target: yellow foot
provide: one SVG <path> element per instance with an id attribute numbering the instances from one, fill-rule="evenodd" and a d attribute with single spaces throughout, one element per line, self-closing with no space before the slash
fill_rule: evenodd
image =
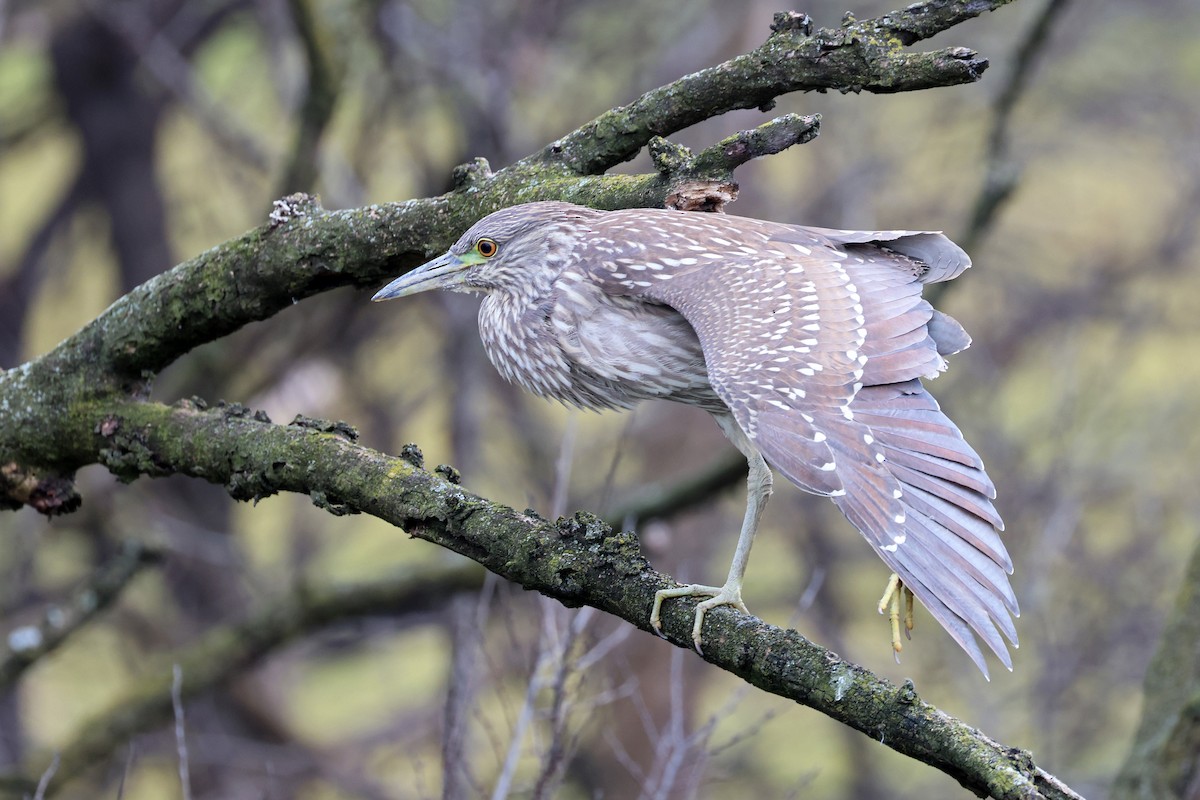
<path id="1" fill-rule="evenodd" d="M 746 614 L 750 613 L 741 598 L 741 585 L 727 585 L 719 587 L 692 584 L 675 588 L 656 591 L 650 623 L 658 634 L 663 637 L 660 615 L 662 603 L 666 599 L 691 596 L 709 596 L 710 599 L 701 602 L 697 606 L 692 634 L 695 650 L 703 656 L 701 645 L 702 641 L 701 632 L 704 617 L 710 609 L 723 605 L 731 605 Z"/>
<path id="2" fill-rule="evenodd" d="M 897 574 L 893 573 L 890 577 L 884 593 L 878 605 L 878 610 L 881 615 L 888 609 L 892 632 L 892 646 L 897 663 L 899 663 L 899 654 L 903 648 L 900 636 L 900 604 L 902 595 L 905 603 L 904 624 L 905 636 L 911 640 L 911 632 L 914 627 L 914 602 L 913 593 L 903 583 Z"/>

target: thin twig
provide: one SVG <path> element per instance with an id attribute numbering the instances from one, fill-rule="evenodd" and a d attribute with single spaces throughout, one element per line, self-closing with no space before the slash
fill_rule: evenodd
<path id="1" fill-rule="evenodd" d="M 1029 85 L 1033 67 L 1044 48 L 1048 45 L 1053 25 L 1070 0 L 1047 0 L 1022 42 L 1014 60 L 1012 69 L 997 99 L 988 136 L 985 177 L 975 202 L 967 230 L 960 243 L 969 252 L 977 247 L 995 222 L 1000 209 L 1016 188 L 1022 168 L 1011 156 L 1011 121 L 1014 110 Z"/>
<path id="2" fill-rule="evenodd" d="M 298 191 L 313 191 L 318 175 L 320 141 L 333 115 L 342 76 L 341 65 L 328 41 L 329 35 L 323 36 L 316 13 L 318 4 L 305 0 L 289 0 L 288 4 L 307 63 L 307 78 L 304 97 L 286 165 L 276 193 L 282 195 Z"/>
<path id="3" fill-rule="evenodd" d="M 579 413 L 571 413 L 562 434 L 559 454 L 556 460 L 555 469 L 555 481 L 550 506 L 550 518 L 558 518 L 567 512 L 567 503 L 573 459 L 578 437 L 579 421 Z"/>
<path id="4" fill-rule="evenodd" d="M 654 487 L 638 496 L 606 516 L 606 521 L 614 528 L 628 527 L 640 522 L 669 517 L 713 499 L 714 495 L 724 490 L 736 487 L 745 480 L 747 468 L 746 459 L 734 451 L 728 455 L 714 461 L 698 472 L 665 488 Z"/>
<path id="5" fill-rule="evenodd" d="M 532 724 L 535 714 L 537 696 L 543 687 L 541 675 L 554 656 L 548 642 L 547 617 L 555 611 L 546 598 L 539 598 L 543 616 L 543 621 L 538 643 L 538 654 L 527 685 L 523 703 L 514 726 L 501 771 L 494 786 L 491 796 L 492 800 L 503 800 L 510 796 L 526 734 Z"/>
<path id="6" fill-rule="evenodd" d="M 136 750 L 135 743 L 132 740 L 128 745 L 124 767 L 119 781 L 115 800 L 123 800 L 125 793 L 125 788 L 132 771 Z"/>
<path id="7" fill-rule="evenodd" d="M 186 729 L 183 699 L 183 670 L 177 662 L 173 667 L 173 677 L 171 691 L 171 695 L 174 720 L 174 731 L 178 760 L 178 770 L 183 800 L 191 800 L 190 769 L 190 764 L 186 739 Z"/>
<path id="8" fill-rule="evenodd" d="M 56 649 L 98 614 L 108 608 L 143 568 L 159 560 L 158 552 L 137 541 L 128 540 L 121 545 L 117 555 L 89 576 L 88 581 L 73 592 L 70 598 L 47 609 L 39 623 L 18 628 L 10 632 L 7 637 L 8 651 L 0 661 L 0 689 L 11 686 L 33 664 Z"/>
<path id="9" fill-rule="evenodd" d="M 442 730 L 442 768 L 443 796 L 450 798 L 466 797 L 466 787 L 475 783 L 467 757 L 470 713 L 476 707 L 479 679 L 477 664 L 481 636 L 485 629 L 482 624 L 476 624 L 477 614 L 476 605 L 469 597 L 458 597 L 451 600 L 448 618 L 451 643 L 451 670 L 447 678 Z M 480 601 L 479 613 L 486 610 Z"/>
<path id="10" fill-rule="evenodd" d="M 52 779 L 56 773 L 60 765 L 60 754 L 56 752 L 51 762 L 44 771 L 37 785 L 36 790 L 33 796 L 33 800 L 44 800 L 48 788 Z"/>
<path id="11" fill-rule="evenodd" d="M 139 56 L 148 76 L 156 81 L 185 107 L 192 111 L 198 120 L 221 145 L 223 152 L 241 160 L 244 164 L 261 173 L 268 171 L 270 160 L 265 149 L 251 132 L 251 128 L 232 117 L 213 98 L 195 76 L 190 64 L 178 48 L 159 31 L 153 29 L 145 16 L 124 5 L 87 0 L 89 12 L 124 40 L 128 48 Z"/>
<path id="12" fill-rule="evenodd" d="M 573 743 L 578 740 L 568 732 L 569 710 L 582 704 L 575 698 L 571 698 L 574 702 L 568 705 L 567 681 L 580 671 L 578 661 L 570 658 L 571 650 L 595 615 L 594 609 L 585 608 L 569 612 L 570 620 L 558 646 L 554 673 L 548 682 L 551 688 L 550 729 L 550 740 L 542 759 L 542 766 L 534 787 L 532 797 L 536 800 L 555 796 L 557 785 L 565 768 L 569 754 L 574 750 Z"/>
<path id="13" fill-rule="evenodd" d="M 667 800 L 673 793 L 675 781 L 684 758 L 690 750 L 691 738 L 685 734 L 685 720 L 686 710 L 683 694 L 683 653 L 676 651 L 671 654 L 669 666 L 670 672 L 668 688 L 669 710 L 666 734 L 656 738 L 656 762 L 661 762 L 661 768 L 657 770 L 657 781 L 651 796 L 652 800 Z"/>

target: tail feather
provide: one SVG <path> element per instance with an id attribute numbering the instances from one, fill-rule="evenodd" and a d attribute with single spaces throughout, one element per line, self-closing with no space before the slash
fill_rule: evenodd
<path id="1" fill-rule="evenodd" d="M 998 605 L 985 592 L 977 591 L 952 570 L 948 570 L 936 545 L 937 536 L 919 536 L 922 525 L 911 526 L 910 531 L 918 536 L 909 548 L 899 548 L 905 552 L 896 558 L 910 571 L 918 576 L 921 583 L 927 590 L 924 597 L 918 588 L 910 586 L 916 596 L 928 607 L 928 595 L 935 595 L 950 612 L 965 621 L 969 627 L 1006 666 L 1011 669 L 1011 657 L 1002 635 L 1002 628 L 1010 641 L 1016 642 L 1016 632 L 1002 603 Z M 998 627 L 997 620 L 1002 618 L 1007 624 Z"/>
<path id="2" fill-rule="evenodd" d="M 910 530 L 917 535 L 922 546 L 914 549 L 925 556 L 931 565 L 937 567 L 966 599 L 968 608 L 973 608 L 981 621 L 980 612 L 986 613 L 992 626 L 1001 632 L 1015 645 L 1018 641 L 1006 595 L 1012 593 L 992 590 L 988 585 L 977 580 L 969 569 L 945 569 L 952 564 L 965 567 L 965 560 L 960 560 L 943 529 L 933 520 L 917 515 L 915 522 Z M 1003 582 L 1007 584 L 1007 575 Z"/>
<path id="3" fill-rule="evenodd" d="M 964 471 L 960 464 L 928 454 L 891 448 L 887 455 L 893 466 L 899 465 L 940 478 L 956 482 L 993 500 L 996 496 L 995 486 L 986 474 L 979 470 Z"/>
<path id="4" fill-rule="evenodd" d="M 1012 661 L 1003 637 L 1016 644 L 1016 631 L 1009 616 L 1007 596 L 1012 590 L 997 591 L 990 580 L 978 581 L 969 570 L 969 559 L 961 558 L 949 541 L 955 535 L 907 502 L 910 489 L 899 482 L 903 498 L 894 498 L 884 482 L 860 461 L 839 461 L 839 469 L 847 494 L 832 498 L 849 520 L 862 532 L 878 554 L 970 655 L 986 674 L 987 670 L 974 636 L 978 637 L 1010 669 Z M 968 569 L 960 570 L 946 567 L 962 564 Z M 899 508 L 899 522 L 893 513 Z M 1001 581 L 1008 583 L 1002 572 Z"/>
<path id="5" fill-rule="evenodd" d="M 1011 574 L 1013 570 L 1011 559 L 997 533 L 996 528 L 986 521 L 943 499 L 915 487 L 908 486 L 905 496 L 907 504 L 933 519 L 937 519 L 943 526 L 1001 566 L 1007 574 Z"/>
<path id="6" fill-rule="evenodd" d="M 971 627 L 963 618 L 953 611 L 940 599 L 938 594 L 914 575 L 910 569 L 898 568 L 896 572 L 904 583 L 915 595 L 926 609 L 970 657 L 986 678 L 990 679 L 986 661 Z M 1011 664 L 1006 661 L 1007 653 L 1006 648 L 1001 658 L 1011 670 Z"/>
<path id="7" fill-rule="evenodd" d="M 962 645 L 963 641 L 946 617 L 953 616 L 970 629 L 1010 668 L 1012 662 L 1003 638 L 1017 645 L 1017 633 L 1011 616 L 1020 612 L 1007 576 L 1012 572 L 1012 562 L 999 535 L 1004 523 L 991 502 L 996 488 L 983 469 L 983 462 L 917 379 L 898 384 L 865 387 L 856 397 L 852 407 L 855 420 L 869 427 L 885 457 L 884 466 L 900 488 L 905 517 L 900 543 L 894 548 L 876 546 L 883 558 L 903 578 L 905 572 L 919 584 L 910 588 Z"/>
<path id="8" fill-rule="evenodd" d="M 952 355 L 962 351 L 969 347 L 972 341 L 970 336 L 959 322 L 949 315 L 935 309 L 928 325 L 929 334 L 934 340 L 939 354 L 945 356 Z"/>
<path id="9" fill-rule="evenodd" d="M 957 482 L 951 481 L 907 467 L 893 461 L 891 471 L 906 486 L 918 488 L 936 496 L 978 517 L 986 522 L 993 528 L 1000 528 L 1003 522 L 988 497 Z M 885 453 L 892 448 L 886 446 Z"/>

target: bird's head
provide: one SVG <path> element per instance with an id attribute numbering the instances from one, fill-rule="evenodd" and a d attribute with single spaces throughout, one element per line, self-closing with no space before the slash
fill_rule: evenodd
<path id="1" fill-rule="evenodd" d="M 540 290 L 539 283 L 551 281 L 569 260 L 575 240 L 586 231 L 588 218 L 598 213 L 590 209 L 563 202 L 535 202 L 502 209 L 478 221 L 443 255 L 397 278 L 371 298 L 376 301 L 395 299 L 433 289 L 467 292 L 505 291 L 519 293 Z"/>

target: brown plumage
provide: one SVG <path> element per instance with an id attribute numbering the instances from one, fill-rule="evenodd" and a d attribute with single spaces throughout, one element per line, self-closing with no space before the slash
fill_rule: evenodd
<path id="1" fill-rule="evenodd" d="M 602 212 L 555 201 L 506 208 L 479 221 L 442 257 L 394 281 L 374 297 L 380 301 L 434 288 L 485 293 L 478 320 L 487 355 L 502 375 L 536 393 L 585 408 L 627 408 L 642 400 L 658 398 L 699 406 L 709 411 L 750 463 L 748 507 L 730 575 L 723 587 L 690 586 L 659 593 L 651 620 L 657 628 L 660 602 L 682 594 L 711 596 L 699 605 L 693 637 L 698 647 L 704 612 L 723 603 L 744 609 L 739 590 L 758 519 L 772 487 L 768 463 L 802 489 L 830 497 L 902 581 L 987 674 L 976 635 L 1011 669 L 1005 638 L 1018 642 L 1012 618 L 1019 610 L 1007 578 L 1013 567 L 998 533 L 1003 525 L 991 502 L 996 492 L 978 456 L 920 383 L 945 368 L 944 357 L 966 348 L 971 340 L 959 324 L 921 298 L 923 284 L 954 279 L 971 264 L 966 254 L 939 232 L 823 230 L 725 215 L 642 209 Z"/>

